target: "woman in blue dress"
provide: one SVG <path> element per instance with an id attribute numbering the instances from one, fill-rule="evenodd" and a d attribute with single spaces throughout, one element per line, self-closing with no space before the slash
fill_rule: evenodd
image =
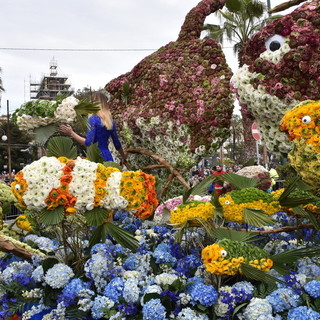
<path id="1" fill-rule="evenodd" d="M 122 146 L 117 133 L 116 125 L 113 119 L 108 105 L 106 96 L 102 92 L 97 92 L 92 95 L 92 99 L 100 104 L 100 110 L 95 114 L 89 117 L 89 124 L 90 126 L 88 130 L 85 138 L 80 136 L 76 133 L 75 133 L 70 125 L 61 125 L 60 128 L 61 131 L 69 136 L 79 143 L 86 146 L 90 146 L 92 144 L 97 143 L 102 156 L 105 161 L 114 161 L 111 153 L 108 147 L 109 141 L 110 136 L 116 150 L 120 153 L 121 159 L 121 165 L 126 161 L 126 155 L 123 150 Z"/>

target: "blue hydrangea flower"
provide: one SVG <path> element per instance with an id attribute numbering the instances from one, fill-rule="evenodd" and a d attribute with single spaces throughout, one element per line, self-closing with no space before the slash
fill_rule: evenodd
<path id="1" fill-rule="evenodd" d="M 132 254 L 124 261 L 123 266 L 125 270 L 136 270 L 138 268 L 139 264 L 139 256 L 136 254 Z"/>
<path id="2" fill-rule="evenodd" d="M 104 290 L 104 295 L 110 299 L 115 303 L 119 303 L 119 299 L 123 294 L 124 282 L 123 278 L 117 277 L 113 279 L 106 285 L 106 286 Z"/>
<path id="3" fill-rule="evenodd" d="M 293 291 L 292 289 L 286 288 L 281 288 L 274 291 L 269 295 L 265 299 L 271 304 L 274 311 L 277 312 L 281 312 L 287 310 L 289 310 L 300 305 L 301 303 L 300 296 Z"/>
<path id="4" fill-rule="evenodd" d="M 318 280 L 313 280 L 309 282 L 304 286 L 304 288 L 309 295 L 314 298 L 319 298 L 320 296 L 320 281 Z"/>
<path id="5" fill-rule="evenodd" d="M 187 277 L 190 277 L 195 271 L 198 267 L 202 265 L 202 261 L 199 255 L 195 254 L 188 254 L 190 255 L 186 255 L 177 261 L 177 263 L 174 269 Z"/>
<path id="6" fill-rule="evenodd" d="M 160 299 L 152 299 L 148 301 L 148 302 L 144 304 L 142 312 L 143 314 L 143 320 L 167 320 L 166 315 L 166 310 L 164 306 L 161 303 Z"/>
<path id="7" fill-rule="evenodd" d="M 48 269 L 44 277 L 45 282 L 51 287 L 55 289 L 60 288 L 62 288 L 67 285 L 67 284 L 74 275 L 72 269 L 68 266 L 62 263 L 57 263 L 59 264 L 55 264 L 52 268 Z"/>
<path id="8" fill-rule="evenodd" d="M 207 307 L 214 305 L 218 298 L 218 294 L 216 290 L 213 286 L 209 285 L 206 285 L 200 282 L 196 282 L 186 286 L 186 293 L 188 293 L 191 297 L 191 304 L 195 305 L 199 303 Z"/>
<path id="9" fill-rule="evenodd" d="M 140 291 L 138 285 L 138 279 L 134 278 L 130 278 L 124 283 L 123 292 L 123 296 L 124 300 L 128 303 L 134 303 L 138 301 L 139 299 L 139 295 Z"/>
<path id="10" fill-rule="evenodd" d="M 72 279 L 63 289 L 61 294 L 59 296 L 57 301 L 59 302 L 63 302 L 66 307 L 67 307 L 75 303 L 75 300 L 79 292 L 84 289 L 88 289 L 90 284 L 86 283 L 85 283 L 81 280 L 77 278 L 76 279 Z"/>
<path id="11" fill-rule="evenodd" d="M 312 309 L 305 306 L 302 306 L 289 310 L 287 317 L 287 320 L 300 320 L 304 319 L 309 320 L 320 320 L 320 314 Z"/>
<path id="12" fill-rule="evenodd" d="M 260 319 L 269 320 L 273 320 L 274 318 L 272 314 L 272 307 L 270 303 L 265 299 L 255 298 L 253 298 L 247 306 L 243 314 L 245 319 L 248 320 L 255 320 Z"/>
<path id="13" fill-rule="evenodd" d="M 109 299 L 109 298 L 102 296 L 96 296 L 93 302 L 93 305 L 91 310 L 93 319 L 100 319 L 104 317 L 103 309 L 110 309 L 114 306 L 114 302 Z"/>
<path id="14" fill-rule="evenodd" d="M 172 264 L 172 265 L 176 262 L 176 258 L 171 255 L 171 246 L 167 244 L 163 243 L 160 243 L 156 248 L 154 252 L 153 251 L 153 256 L 156 260 L 156 263 L 160 264 L 161 263 L 165 263 Z"/>

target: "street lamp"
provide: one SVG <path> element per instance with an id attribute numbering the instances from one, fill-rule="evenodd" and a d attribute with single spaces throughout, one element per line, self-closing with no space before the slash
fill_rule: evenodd
<path id="1" fill-rule="evenodd" d="M 5 132 L 1 127 L 0 129 L 3 133 L 2 137 L 1 138 L 3 142 L 4 140 L 4 142 L 8 140 L 8 138 Z"/>

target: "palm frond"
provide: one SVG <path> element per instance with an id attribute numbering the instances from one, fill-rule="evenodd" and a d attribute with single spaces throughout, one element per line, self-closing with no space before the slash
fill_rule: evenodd
<path id="1" fill-rule="evenodd" d="M 230 229 L 215 228 L 210 230 L 210 235 L 218 239 L 222 239 L 226 238 L 232 240 L 232 241 L 247 242 L 252 242 L 256 240 L 257 240 L 257 238 L 256 234 L 255 234 L 248 232 L 234 230 Z"/>
<path id="2" fill-rule="evenodd" d="M 215 176 L 212 175 L 207 177 L 198 184 L 186 191 L 183 195 L 183 202 L 187 201 L 190 195 L 201 195 L 199 196 L 205 195 L 207 194 L 209 187 L 212 183 L 212 182 L 216 180 L 216 176 Z"/>
<path id="3" fill-rule="evenodd" d="M 262 282 L 267 283 L 267 284 L 272 283 L 279 282 L 285 284 L 285 282 L 270 275 L 265 272 L 258 269 L 247 264 L 242 263 L 240 268 L 243 274 L 248 278 Z"/>
<path id="4" fill-rule="evenodd" d="M 282 205 L 282 202 L 288 197 L 290 193 L 296 189 L 301 178 L 298 175 L 289 181 L 289 184 L 285 190 L 281 195 L 278 200 L 281 205 Z"/>
<path id="5" fill-rule="evenodd" d="M 240 0 L 227 0 L 226 3 L 226 8 L 231 12 L 237 12 L 241 10 L 242 6 L 242 4 Z"/>
<path id="6" fill-rule="evenodd" d="M 301 258 L 306 257 L 312 257 L 319 256 L 320 254 L 320 247 L 318 246 L 313 246 L 311 247 L 301 248 L 288 250 L 272 256 L 271 257 L 275 264 L 280 265 L 294 262 Z"/>
<path id="7" fill-rule="evenodd" d="M 35 129 L 34 128 L 35 139 L 36 143 L 43 146 L 52 135 L 57 132 L 57 125 L 53 124 L 50 124 L 50 125 L 39 127 Z"/>
<path id="8" fill-rule="evenodd" d="M 315 215 L 307 211 L 300 207 L 294 207 L 293 210 L 293 212 L 301 216 L 306 218 L 307 219 L 312 223 L 316 230 L 319 230 L 320 228 L 320 224 L 318 220 Z"/>
<path id="9" fill-rule="evenodd" d="M 234 173 L 226 173 L 222 175 L 219 176 L 224 180 L 226 181 L 238 189 L 243 189 L 252 187 L 256 187 L 258 183 L 258 179 L 256 178 L 250 178 L 238 175 Z"/>
<path id="10" fill-rule="evenodd" d="M 262 227 L 267 225 L 274 224 L 276 221 L 266 214 L 263 210 L 259 209 L 249 208 L 244 208 L 243 212 L 244 218 L 244 220 L 247 224 L 259 227 Z"/>
<path id="11" fill-rule="evenodd" d="M 94 144 L 89 146 L 86 151 L 86 155 L 88 159 L 89 160 L 93 162 L 99 163 L 103 163 L 105 160 L 102 158 L 101 153 L 97 145 L 97 143 Z"/>
<path id="12" fill-rule="evenodd" d="M 85 115 L 97 113 L 100 109 L 99 103 L 95 101 L 93 101 L 89 99 L 82 99 L 74 108 L 75 112 L 80 115 Z"/>
<path id="13" fill-rule="evenodd" d="M 75 159 L 77 156 L 77 150 L 73 143 L 73 142 L 70 138 L 63 136 L 57 136 L 50 138 L 47 144 L 46 154 L 49 158 L 51 156 L 58 157 L 62 157 L 60 156 L 66 157 L 70 159 Z"/>
<path id="14" fill-rule="evenodd" d="M 111 161 L 104 161 L 103 164 L 105 167 L 111 167 L 119 169 L 121 172 L 122 170 L 122 169 L 121 165 L 115 162 Z"/>

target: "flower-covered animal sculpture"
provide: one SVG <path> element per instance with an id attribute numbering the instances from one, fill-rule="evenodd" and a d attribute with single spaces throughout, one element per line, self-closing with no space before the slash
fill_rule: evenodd
<path id="1" fill-rule="evenodd" d="M 291 110 L 286 112 L 282 120 L 280 128 L 288 135 L 289 139 L 293 141 L 294 147 L 288 156 L 290 163 L 301 176 L 303 180 L 313 186 L 319 191 L 320 187 L 320 106 L 320 101 L 306 101 L 299 104 Z"/>
<path id="2" fill-rule="evenodd" d="M 313 0 L 305 3 L 291 13 L 271 22 L 254 35 L 244 48 L 242 59 L 243 65 L 233 77 L 232 82 L 242 107 L 252 114 L 259 126 L 264 141 L 269 151 L 286 154 L 292 149 L 292 144 L 288 140 L 284 132 L 279 131 L 279 126 L 284 113 L 300 102 L 308 99 L 313 100 L 320 99 L 320 14 L 320 0 Z"/>
<path id="3" fill-rule="evenodd" d="M 291 264 L 300 258 L 305 257 L 320 256 L 320 248 L 316 246 L 287 250 L 287 251 L 272 255 L 264 250 L 247 242 L 234 240 L 228 238 L 224 238 L 215 243 L 206 247 L 202 251 L 202 259 L 208 272 L 217 275 L 235 275 L 244 273 L 250 277 L 250 269 L 248 270 L 245 265 L 247 265 L 265 272 L 269 271 L 273 268 L 280 272 L 284 272 L 284 270 L 289 269 Z"/>
<path id="4" fill-rule="evenodd" d="M 229 239 L 224 239 L 206 247 L 202 251 L 202 258 L 207 271 L 213 274 L 220 275 L 235 275 L 240 273 L 241 264 L 245 263 L 266 272 L 270 271 L 273 265 L 273 261 L 270 259 L 270 255 L 264 250 L 258 247 L 252 245 L 245 242 L 233 241 Z"/>
<path id="5" fill-rule="evenodd" d="M 84 159 L 78 158 L 75 160 L 71 160 L 64 157 L 57 158 L 53 157 L 43 157 L 27 166 L 16 174 L 15 179 L 11 186 L 13 192 L 21 207 L 38 213 L 43 221 L 55 210 L 61 208 L 62 210 L 57 213 L 57 219 L 62 220 L 63 216 L 78 213 L 92 213 L 91 216 L 97 216 L 108 217 L 107 211 L 118 210 L 130 210 L 141 219 L 145 219 L 152 215 L 158 203 L 155 190 L 155 178 L 152 176 L 140 171 L 132 172 L 120 172 L 118 169 L 110 167 Z M 105 209 L 99 211 L 93 209 Z"/>
<path id="6" fill-rule="evenodd" d="M 110 94 L 110 107 L 120 130 L 120 134 L 128 146 L 148 149 L 162 155 L 173 165 L 177 164 L 181 167 L 189 167 L 194 163 L 192 160 L 194 152 L 198 153 L 216 150 L 229 135 L 229 129 L 233 108 L 233 97 L 229 82 L 232 74 L 219 44 L 212 39 L 199 39 L 205 18 L 210 14 L 223 7 L 225 0 L 203 0 L 188 13 L 177 40 L 169 43 L 145 58 L 129 72 L 124 74 L 108 83 L 105 88 Z"/>

